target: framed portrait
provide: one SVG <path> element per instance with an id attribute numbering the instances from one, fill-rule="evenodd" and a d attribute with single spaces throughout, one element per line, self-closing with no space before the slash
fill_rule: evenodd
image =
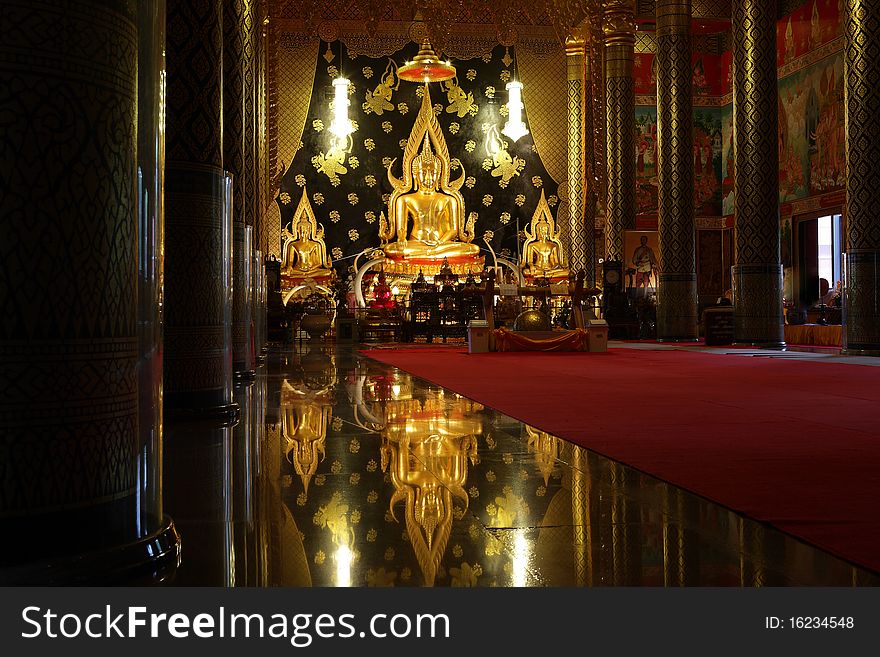
<path id="1" fill-rule="evenodd" d="M 657 231 L 627 230 L 624 233 L 624 245 L 623 262 L 627 290 L 631 295 L 639 293 L 652 294 L 656 291 L 660 265 L 659 235 Z"/>

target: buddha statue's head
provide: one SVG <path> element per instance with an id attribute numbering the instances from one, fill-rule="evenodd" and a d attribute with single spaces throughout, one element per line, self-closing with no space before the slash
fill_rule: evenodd
<path id="1" fill-rule="evenodd" d="M 536 226 L 536 236 L 538 240 L 544 241 L 548 241 L 551 236 L 550 233 L 550 224 L 545 220 L 537 223 Z"/>
<path id="2" fill-rule="evenodd" d="M 437 190 L 441 171 L 441 163 L 438 157 L 434 155 L 431 146 L 429 137 L 426 133 L 424 144 L 420 155 L 414 158 L 412 162 L 412 171 L 415 178 L 418 182 L 420 190 Z"/>
<path id="3" fill-rule="evenodd" d="M 311 227 L 308 219 L 304 214 L 294 228 L 294 235 L 297 240 L 306 240 L 310 237 Z"/>

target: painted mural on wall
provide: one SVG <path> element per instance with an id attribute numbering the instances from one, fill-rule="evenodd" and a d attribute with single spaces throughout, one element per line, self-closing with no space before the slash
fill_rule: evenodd
<path id="1" fill-rule="evenodd" d="M 777 23 L 777 63 L 780 67 L 796 58 L 815 50 L 839 37 L 843 32 L 844 0 L 808 0 L 801 7 L 785 17 Z"/>
<path id="2" fill-rule="evenodd" d="M 722 124 L 723 108 L 694 108 L 694 142 L 693 157 L 695 177 L 695 209 L 699 216 L 720 216 L 722 208 Z M 637 106 L 636 111 L 636 193 L 638 214 L 656 214 L 658 210 L 657 143 L 657 109 L 652 106 Z"/>
<path id="3" fill-rule="evenodd" d="M 779 81 L 779 147 L 780 169 L 780 203 L 844 188 L 845 184 L 845 147 L 843 99 L 844 86 L 842 53 L 838 53 Z"/>
<path id="4" fill-rule="evenodd" d="M 386 212 L 391 191 L 386 168 L 394 161 L 398 175 L 404 147 L 424 96 L 424 86 L 397 78 L 397 68 L 414 57 L 419 48 L 414 42 L 390 57 L 376 58 L 349 54 L 339 42 L 321 44 L 307 121 L 293 160 L 282 179 L 278 200 L 283 227 L 290 221 L 304 186 L 318 220 L 324 226 L 326 243 L 338 271 L 344 271 L 351 263 L 351 257 L 369 247 L 379 247 L 379 213 Z M 462 191 L 466 214 L 477 213 L 475 242 L 489 255 L 482 238 L 486 237 L 498 255 L 517 255 L 517 231 L 526 225 L 538 203 L 542 188 L 554 213 L 558 203 L 558 185 L 545 170 L 530 133 L 515 141 L 501 134 L 507 114 L 505 86 L 514 73 L 514 50 L 499 46 L 482 58 L 455 61 L 457 78 L 430 86 L 430 97 L 448 145 L 455 177 L 464 169 L 465 181 Z M 349 80 L 349 114 L 355 131 L 342 140 L 331 134 L 331 84 L 341 71 Z M 280 135 L 281 139 L 298 139 L 297 135 Z M 340 63 L 340 46 L 345 53 Z"/>
<path id="5" fill-rule="evenodd" d="M 692 86 L 694 95 L 698 97 L 725 95 L 730 89 L 725 68 L 726 62 L 723 55 L 695 51 L 692 55 Z M 657 85 L 657 59 L 654 53 L 635 53 L 633 73 L 636 95 L 656 95 Z"/>
<path id="6" fill-rule="evenodd" d="M 722 215 L 727 216 L 734 214 L 734 162 L 735 164 L 733 117 L 733 107 L 731 103 L 721 108 L 722 140 Z"/>

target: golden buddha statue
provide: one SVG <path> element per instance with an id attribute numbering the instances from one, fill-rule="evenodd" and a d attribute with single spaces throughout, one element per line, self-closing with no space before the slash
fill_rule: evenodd
<path id="1" fill-rule="evenodd" d="M 332 263 L 326 251 L 323 226 L 319 226 L 309 202 L 306 189 L 304 187 L 302 197 L 290 225 L 292 230 L 285 227 L 283 233 L 284 245 L 281 270 L 282 276 L 298 279 L 310 278 L 315 279 L 329 278 L 333 275 Z"/>
<path id="2" fill-rule="evenodd" d="M 454 501 L 458 500 L 466 510 L 468 503 L 466 486 L 469 460 L 472 465 L 477 462 L 477 437 L 484 430 L 478 412 L 483 407 L 462 397 L 457 397 L 450 407 L 448 396 L 444 399 L 440 390 L 430 390 L 426 401 L 402 398 L 390 401 L 386 407 L 386 421 L 381 452 L 382 468 L 389 472 L 395 491 L 389 504 L 393 516 L 396 503 L 404 502 L 406 528 L 428 587 L 433 584 L 451 532 Z"/>
<path id="3" fill-rule="evenodd" d="M 464 170 L 458 180 L 449 182 L 451 163 L 445 139 L 432 107 L 428 88 L 426 84 L 421 108 L 405 148 L 403 163 L 403 180 L 396 178 L 391 171 L 394 161 L 388 167 L 387 174 L 394 191 L 389 199 L 387 220 L 383 212 L 380 222 L 380 235 L 385 256 L 393 260 L 410 260 L 415 262 L 438 263 L 444 258 L 459 262 L 477 259 L 479 247 L 471 243 L 474 237 L 474 218 L 465 221 L 464 200 L 460 190 L 465 178 Z"/>
<path id="4" fill-rule="evenodd" d="M 542 190 L 539 202 L 529 227 L 525 229 L 526 239 L 523 245 L 522 258 L 520 264 L 521 272 L 528 278 L 546 278 L 552 280 L 569 279 L 569 269 L 565 266 L 564 253 L 548 203 Z"/>

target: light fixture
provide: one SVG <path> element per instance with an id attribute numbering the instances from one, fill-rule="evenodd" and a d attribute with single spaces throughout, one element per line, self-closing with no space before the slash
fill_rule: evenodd
<path id="1" fill-rule="evenodd" d="M 333 119 L 330 127 L 330 131 L 339 137 L 344 137 L 348 135 L 352 132 L 352 126 L 351 121 L 348 116 L 348 109 L 350 102 L 348 96 L 349 84 L 349 80 L 341 76 L 333 80 L 334 93 L 333 112 Z"/>
<path id="2" fill-rule="evenodd" d="M 523 84 L 515 79 L 505 85 L 509 95 L 507 105 L 508 115 L 508 119 L 502 131 L 503 134 L 516 141 L 529 132 L 524 123 L 522 113 L 524 106 L 522 100 L 521 92 Z"/>
<path id="3" fill-rule="evenodd" d="M 426 36 L 422 41 L 419 52 L 414 59 L 398 69 L 398 77 L 404 80 L 423 83 L 438 82 L 451 79 L 456 76 L 456 68 L 448 61 L 444 62 L 439 59 Z"/>

